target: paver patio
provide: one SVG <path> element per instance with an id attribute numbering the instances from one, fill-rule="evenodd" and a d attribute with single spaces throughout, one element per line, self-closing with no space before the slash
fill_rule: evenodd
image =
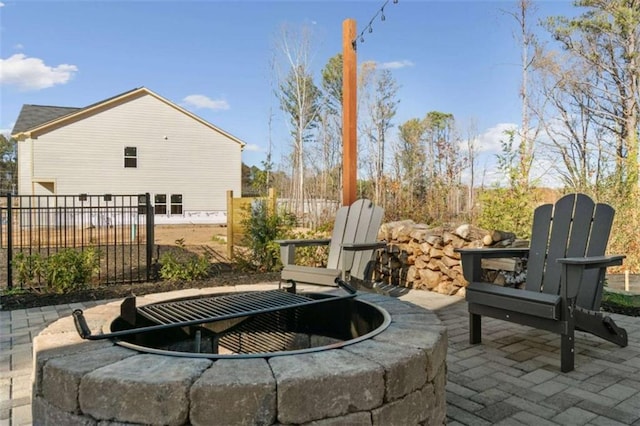
<path id="1" fill-rule="evenodd" d="M 630 425 L 640 425 L 640 317 L 613 315 L 616 322 L 629 332 L 629 346 L 622 348 L 583 332 L 576 332 L 576 370 L 565 374 L 560 372 L 559 337 L 551 333 L 497 320 L 483 319 L 483 344 L 471 346 L 468 342 L 468 318 L 464 299 L 416 290 L 411 290 L 399 298 L 435 311 L 448 328 L 449 348 L 447 358 L 448 372 L 447 395 L 447 419 L 449 425 Z M 76 308 L 85 309 L 108 302 L 107 300 L 0 312 L 0 426 L 31 425 L 31 393 L 32 339 L 47 325 L 61 317 L 69 315 Z"/>

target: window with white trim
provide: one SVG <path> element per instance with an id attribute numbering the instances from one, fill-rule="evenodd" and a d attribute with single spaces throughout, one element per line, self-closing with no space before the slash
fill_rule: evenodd
<path id="1" fill-rule="evenodd" d="M 127 168 L 137 168 L 137 147 L 125 147 L 124 150 L 124 167 Z"/>
<path id="2" fill-rule="evenodd" d="M 172 194 L 170 199 L 171 203 L 171 214 L 174 215 L 180 215 L 183 213 L 182 194 Z"/>
<path id="3" fill-rule="evenodd" d="M 166 194 L 155 194 L 154 198 L 155 214 L 166 214 L 167 212 Z"/>

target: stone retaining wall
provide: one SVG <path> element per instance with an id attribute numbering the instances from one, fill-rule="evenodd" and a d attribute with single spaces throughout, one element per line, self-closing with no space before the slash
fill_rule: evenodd
<path id="1" fill-rule="evenodd" d="M 144 354 L 114 345 L 111 340 L 85 341 L 77 335 L 71 317 L 62 318 L 49 326 L 34 339 L 33 423 L 39 425 L 75 424 L 79 425 L 134 424 L 206 425 L 295 424 L 332 425 L 353 424 L 362 425 L 419 424 L 440 425 L 445 423 L 446 409 L 445 393 L 447 338 L 445 328 L 433 312 L 407 302 L 375 294 L 360 294 L 359 298 L 377 304 L 388 311 L 392 319 L 390 326 L 374 338 L 333 350 L 268 358 L 211 360 Z M 104 329 L 120 313 L 118 302 L 86 310 L 85 317 L 91 330 Z M 215 288 L 168 293 L 138 298 L 139 305 L 166 299 L 215 292 Z M 251 286 L 239 286 L 238 290 L 249 290 Z"/>

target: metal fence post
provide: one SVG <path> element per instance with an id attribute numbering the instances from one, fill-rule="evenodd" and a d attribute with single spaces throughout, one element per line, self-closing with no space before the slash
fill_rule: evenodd
<path id="1" fill-rule="evenodd" d="M 12 197 L 10 193 L 7 196 L 7 261 L 7 287 L 10 291 L 13 287 L 12 282 L 12 258 L 13 244 L 12 207 Z"/>
<path id="2" fill-rule="evenodd" d="M 152 262 L 154 243 L 154 208 L 150 200 L 150 193 L 145 193 L 146 205 L 146 273 L 146 281 L 149 281 L 151 277 Z"/>

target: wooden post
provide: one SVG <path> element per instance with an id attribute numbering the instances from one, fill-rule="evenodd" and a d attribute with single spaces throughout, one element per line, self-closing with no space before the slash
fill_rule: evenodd
<path id="1" fill-rule="evenodd" d="M 230 260 L 233 256 L 233 233 L 234 223 L 233 216 L 234 212 L 233 201 L 233 191 L 228 189 L 227 194 L 227 255 Z"/>
<path id="2" fill-rule="evenodd" d="M 269 213 L 272 214 L 276 214 L 277 210 L 276 211 L 277 205 L 277 200 L 276 193 L 274 188 L 269 188 L 268 191 L 268 203 Z"/>
<path id="3" fill-rule="evenodd" d="M 342 123 L 343 145 L 343 205 L 351 205 L 356 199 L 357 171 L 357 63 L 356 52 L 353 42 L 356 36 L 356 21 L 352 19 L 347 19 L 343 21 L 343 119 Z"/>

